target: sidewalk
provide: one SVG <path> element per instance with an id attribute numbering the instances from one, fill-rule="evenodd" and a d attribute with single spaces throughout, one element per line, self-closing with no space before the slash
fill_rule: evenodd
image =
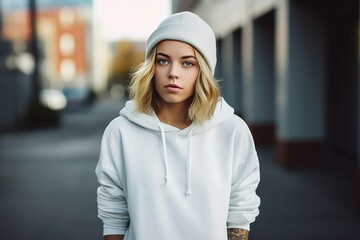
<path id="1" fill-rule="evenodd" d="M 36 131 L 10 133 L 0 136 L 0 240 L 20 240 L 24 239 L 39 240 L 47 239 L 58 240 L 74 239 L 79 240 L 102 239 L 102 225 L 97 217 L 96 200 L 97 183 L 94 171 L 98 158 L 101 136 L 108 122 L 116 116 L 124 103 L 106 101 L 97 103 L 91 108 L 65 114 L 62 128 Z M 360 223 L 355 214 L 355 192 L 355 181 L 349 176 L 334 170 L 285 170 L 275 165 L 273 149 L 268 147 L 257 147 L 261 166 L 261 181 L 258 192 L 262 200 L 259 217 L 251 227 L 250 240 L 360 240 Z"/>
<path id="2" fill-rule="evenodd" d="M 339 240 L 356 240 L 360 239 L 360 217 L 356 215 L 355 182 L 355 175 L 352 176 L 334 169 L 319 168 L 319 169 L 308 169 L 288 170 L 280 168 L 275 164 L 273 148 L 259 147 L 258 152 L 261 165 L 261 182 L 259 186 L 258 193 L 262 200 L 259 217 L 256 222 L 252 224 L 251 240 Z"/>
<path id="3" fill-rule="evenodd" d="M 116 117 L 123 104 L 114 102 L 100 102 L 93 107 L 64 114 L 63 125 L 59 128 L 47 129 L 3 134 L 0 139 L 0 240 L 20 240 L 24 239 L 37 240 L 51 239 L 56 240 L 66 240 L 75 239 L 79 240 L 102 239 L 102 224 L 97 217 L 96 194 L 97 183 L 94 170 L 98 160 L 101 136 L 106 126 L 112 118 Z"/>

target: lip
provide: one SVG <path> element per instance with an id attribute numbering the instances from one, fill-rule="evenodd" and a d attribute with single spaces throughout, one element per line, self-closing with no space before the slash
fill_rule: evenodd
<path id="1" fill-rule="evenodd" d="M 183 89 L 181 87 L 175 84 L 169 84 L 164 87 L 166 88 L 174 88 Z"/>
<path id="2" fill-rule="evenodd" d="M 179 86 L 175 84 L 169 84 L 164 86 L 166 90 L 170 93 L 177 93 L 183 89 Z"/>

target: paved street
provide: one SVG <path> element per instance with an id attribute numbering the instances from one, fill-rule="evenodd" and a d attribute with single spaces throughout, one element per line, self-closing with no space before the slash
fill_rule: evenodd
<path id="1" fill-rule="evenodd" d="M 0 139 L 0 240 L 15 240 L 26 239 L 35 240 L 50 239 L 54 240 L 83 239 L 101 239 L 101 222 L 97 219 L 96 200 L 96 190 L 97 184 L 94 171 L 98 158 L 101 136 L 104 129 L 108 122 L 118 114 L 118 110 L 122 107 L 122 103 L 108 102 L 101 102 L 90 108 L 65 114 L 61 128 L 47 129 L 33 131 L 4 134 Z"/>
<path id="2" fill-rule="evenodd" d="M 102 101 L 89 108 L 64 114 L 62 127 L 56 128 L 3 134 L 0 138 L 0 240 L 20 240 L 24 239 L 35 240 L 64 240 L 73 239 L 80 240 L 101 239 L 102 226 L 97 217 L 96 202 L 96 190 L 97 184 L 94 171 L 98 158 L 101 135 L 108 122 L 116 116 L 123 103 L 111 101 Z M 251 240 L 356 240 L 360 239 L 360 223 L 355 214 L 355 176 L 342 171 L 320 169 L 308 170 L 284 170 L 274 164 L 274 153 L 272 148 L 258 147 L 261 164 L 262 178 L 258 193 L 262 197 L 261 213 L 257 221 L 252 225 Z"/>
<path id="3" fill-rule="evenodd" d="M 251 240 L 353 240 L 360 240 L 360 217 L 356 215 L 356 185 L 355 172 L 350 175 L 350 172 L 342 170 L 329 168 L 288 170 L 280 168 L 274 163 L 274 150 L 270 148 L 259 147 L 258 151 L 261 164 L 261 181 L 258 191 L 262 201 L 259 218 L 252 226 Z"/>

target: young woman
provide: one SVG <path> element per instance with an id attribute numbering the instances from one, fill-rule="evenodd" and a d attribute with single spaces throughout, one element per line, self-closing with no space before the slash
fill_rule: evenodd
<path id="1" fill-rule="evenodd" d="M 104 224 L 104 235 L 106 240 L 146 240 L 150 239 L 163 240 L 205 240 L 247 239 L 250 224 L 254 221 L 259 212 L 260 198 L 255 194 L 260 179 L 258 158 L 251 134 L 245 122 L 235 115 L 233 110 L 220 95 L 219 87 L 213 76 L 216 63 L 216 42 L 213 30 L 200 18 L 191 12 L 180 12 L 172 15 L 163 21 L 150 36 L 146 45 L 146 60 L 134 74 L 130 86 L 130 100 L 120 112 L 120 116 L 113 120 L 105 130 L 102 141 L 100 158 L 96 171 L 100 186 L 98 190 L 98 214 Z"/>

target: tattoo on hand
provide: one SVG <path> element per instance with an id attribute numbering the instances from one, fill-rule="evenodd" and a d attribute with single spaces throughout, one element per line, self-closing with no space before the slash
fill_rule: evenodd
<path id="1" fill-rule="evenodd" d="M 228 240 L 248 240 L 249 231 L 243 229 L 237 228 L 228 228 L 227 231 L 228 236 Z"/>

